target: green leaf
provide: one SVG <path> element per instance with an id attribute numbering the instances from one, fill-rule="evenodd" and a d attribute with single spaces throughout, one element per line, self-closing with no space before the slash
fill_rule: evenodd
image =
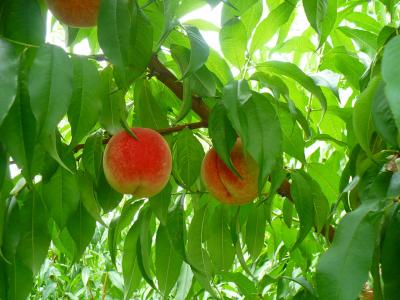
<path id="1" fill-rule="evenodd" d="M 3 122 L 13 104 L 17 94 L 18 72 L 19 57 L 17 52 L 13 45 L 12 45 L 4 39 L 0 39 L 0 57 L 3 62 L 0 66 L 0 89 L 2 92 L 0 98 L 0 127 Z"/>
<path id="2" fill-rule="evenodd" d="M 31 109 L 28 88 L 26 56 L 23 56 L 20 67 L 18 82 L 18 88 L 15 101 L 4 120 L 3 124 L 0 128 L 0 133 L 4 144 L 8 151 L 15 161 L 25 177 L 29 181 L 33 176 L 31 168 L 36 140 L 36 121 Z M 8 89 L 4 89 L 5 93 Z M 0 101 L 3 102 L 4 99 Z"/>
<path id="3" fill-rule="evenodd" d="M 39 194 L 34 191 L 30 191 L 25 197 L 23 207 L 19 210 L 20 238 L 16 251 L 16 255 L 21 262 L 26 266 L 30 268 L 33 274 L 37 274 L 40 270 L 41 266 L 45 259 L 50 245 L 50 236 L 47 229 L 47 225 L 49 217 Z"/>
<path id="4" fill-rule="evenodd" d="M 222 103 L 217 103 L 213 108 L 210 115 L 209 120 L 209 134 L 212 140 L 213 145 L 219 156 L 225 164 L 231 170 L 235 172 L 235 169 L 233 165 L 230 157 L 230 153 L 236 141 L 237 136 L 229 120 L 227 115 L 227 111 L 225 107 Z"/>
<path id="5" fill-rule="evenodd" d="M 337 0 L 303 0 L 303 5 L 307 18 L 312 26 L 320 36 L 320 46 L 325 42 L 330 33 L 334 27 L 336 21 L 337 13 Z"/>
<path id="6" fill-rule="evenodd" d="M 400 291 L 398 283 L 400 279 L 398 268 L 400 262 L 398 254 L 400 250 L 400 244 L 398 238 L 400 231 L 400 212 L 397 206 L 394 213 L 391 217 L 390 221 L 386 229 L 386 233 L 383 242 L 383 246 L 381 255 L 382 271 L 382 277 L 384 284 L 384 291 L 385 299 L 395 299 Z"/>
<path id="7" fill-rule="evenodd" d="M 353 115 L 353 126 L 355 135 L 359 143 L 362 148 L 367 154 L 371 154 L 371 150 L 370 147 L 372 135 L 374 131 L 374 126 L 372 116 L 372 103 L 377 92 L 381 79 L 378 77 L 374 77 L 370 82 L 368 86 L 360 95 L 355 105 Z"/>
<path id="8" fill-rule="evenodd" d="M 0 27 L 2 30 L 2 35 L 11 40 L 14 40 L 25 44 L 38 45 L 44 43 L 46 30 L 45 14 L 43 14 L 39 2 L 34 0 L 4 0 L 1 7 L 2 11 L 0 22 Z"/>
<path id="9" fill-rule="evenodd" d="M 52 133 L 66 113 L 71 102 L 72 90 L 72 67 L 69 59 L 66 53 L 61 48 L 51 45 L 42 45 L 37 51 L 36 57 L 33 63 L 29 80 L 29 93 L 31 102 L 32 110 L 37 121 L 39 135 L 48 135 Z"/>
<path id="10" fill-rule="evenodd" d="M 224 24 L 220 32 L 220 36 L 219 37 L 222 51 L 225 57 L 231 64 L 240 69 L 244 66 L 245 62 L 245 54 L 247 50 L 247 44 L 248 38 L 245 27 L 239 18 L 234 18 Z"/>
<path id="11" fill-rule="evenodd" d="M 400 91 L 397 83 L 400 78 L 400 68 L 394 63 L 398 54 L 400 50 L 400 37 L 394 37 L 385 47 L 382 62 L 382 77 L 386 84 L 385 91 L 389 104 L 391 110 L 396 124 L 398 129 L 400 128 L 400 106 L 397 97 Z M 398 142 L 400 137 L 397 137 Z"/>
<path id="12" fill-rule="evenodd" d="M 345 26 L 340 26 L 342 27 L 338 27 L 338 29 L 350 38 L 352 39 L 359 45 L 361 49 L 366 48 L 374 53 L 376 52 L 377 46 L 377 40 L 378 36 L 375 34 L 368 31 L 357 29 L 352 28 Z"/>
<path id="13" fill-rule="evenodd" d="M 290 201 L 286 198 L 285 197 L 282 211 L 283 215 L 283 219 L 288 228 L 291 228 L 293 220 L 293 207 L 294 207 L 291 201 Z"/>
<path id="14" fill-rule="evenodd" d="M 100 171 L 100 175 L 96 189 L 97 199 L 101 206 L 105 212 L 109 212 L 116 208 L 121 201 L 123 197 L 123 194 L 121 194 L 116 191 L 111 187 L 106 179 L 103 171 Z"/>
<path id="15" fill-rule="evenodd" d="M 128 233 L 125 239 L 122 261 L 122 265 L 124 281 L 124 299 L 130 299 L 134 291 L 139 287 L 142 276 L 139 269 L 137 258 L 137 244 L 139 236 L 140 226 L 140 219 L 133 224 Z"/>
<path id="16" fill-rule="evenodd" d="M 209 237 L 207 247 L 211 257 L 214 266 L 217 272 L 225 270 L 229 270 L 232 266 L 235 256 L 235 248 L 232 241 L 228 226 L 228 218 L 227 211 L 223 205 L 216 207 L 210 218 L 209 223 L 208 230 L 212 230 L 208 233 Z"/>
<path id="17" fill-rule="evenodd" d="M 330 203 L 324 194 L 322 189 L 317 181 L 310 178 L 308 178 L 309 185 L 312 191 L 312 198 L 314 209 L 315 214 L 314 219 L 315 228 L 317 232 L 321 232 L 326 224 L 330 213 Z M 332 203 L 337 198 L 332 199 Z"/>
<path id="18" fill-rule="evenodd" d="M 329 69 L 337 73 L 342 73 L 347 80 L 349 85 L 358 90 L 360 89 L 360 79 L 364 73 L 366 68 L 358 56 L 354 54 L 347 51 L 345 47 L 340 46 L 330 50 L 326 52 L 321 61 L 320 70 Z"/>
<path id="19" fill-rule="evenodd" d="M 233 76 L 231 72 L 231 70 L 227 62 L 221 57 L 219 53 L 212 49 L 210 49 L 210 54 L 206 63 L 206 66 L 221 82 L 224 85 L 233 80 Z"/>
<path id="20" fill-rule="evenodd" d="M 204 249 L 203 244 L 206 239 L 207 230 L 209 219 L 208 210 L 206 205 L 195 212 L 189 228 L 188 235 L 187 249 L 187 253 L 188 259 L 191 264 L 204 275 L 210 276 L 211 272 L 211 260 L 208 252 Z"/>
<path id="21" fill-rule="evenodd" d="M 58 147 L 62 142 L 61 141 L 61 137 L 58 131 L 47 136 L 43 136 L 40 141 L 43 148 L 51 158 L 55 161 L 63 168 L 67 171 L 72 174 L 75 169 L 75 161 L 67 166 L 66 162 L 64 162 L 60 155 Z"/>
<path id="22" fill-rule="evenodd" d="M 188 20 L 183 23 L 185 25 L 189 25 L 194 26 L 203 31 L 209 31 L 218 32 L 220 31 L 220 27 L 209 21 L 202 19 L 190 19 L 192 20 Z"/>
<path id="23" fill-rule="evenodd" d="M 140 236 L 138 241 L 137 250 L 138 254 L 137 254 L 139 266 L 141 272 L 143 277 L 149 285 L 155 289 L 155 285 L 152 279 L 152 270 L 154 270 L 153 262 L 151 258 L 152 257 L 151 248 L 153 233 L 152 229 L 155 225 L 155 223 L 153 227 L 154 219 L 151 209 L 147 206 L 140 212 L 142 219 L 140 230 Z"/>
<path id="24" fill-rule="evenodd" d="M 374 126 L 385 142 L 393 146 L 396 146 L 399 133 L 392 111 L 390 107 L 388 99 L 385 93 L 385 85 L 382 81 L 378 87 L 373 100 L 372 105 L 372 113 L 371 111 Z"/>
<path id="25" fill-rule="evenodd" d="M 282 145 L 283 151 L 297 159 L 302 162 L 305 162 L 305 157 L 304 153 L 305 143 L 302 132 L 297 123 L 293 118 L 288 110 L 280 109 L 279 112 L 279 118 L 282 130 L 283 143 Z"/>
<path id="26" fill-rule="evenodd" d="M 295 9 L 295 5 L 289 2 L 284 2 L 269 13 L 269 15 L 260 23 L 258 25 L 253 36 L 250 48 L 250 55 L 252 55 L 255 51 L 259 50 L 276 34 L 280 27 L 286 23 Z"/>
<path id="27" fill-rule="evenodd" d="M 247 299 L 257 299 L 257 289 L 254 283 L 249 279 L 241 273 L 234 273 L 222 272 L 222 274 L 221 275 L 224 281 L 231 282 L 235 283 L 238 287 L 240 291 L 246 298 Z"/>
<path id="28" fill-rule="evenodd" d="M 108 239 L 108 249 L 109 249 L 112 262 L 116 265 L 116 259 L 118 246 L 120 242 L 121 238 L 121 233 L 124 229 L 130 225 L 135 216 L 137 212 L 141 207 L 143 203 L 142 201 L 134 201 L 136 202 L 127 201 L 123 207 L 120 215 L 112 220 L 109 226 Z"/>
<path id="29" fill-rule="evenodd" d="M 200 175 L 201 163 L 205 154 L 202 146 L 196 137 L 195 137 L 190 129 L 185 129 L 180 132 L 175 143 L 173 151 L 174 163 L 174 167 L 178 176 L 182 181 L 185 186 L 189 189 L 195 182 Z"/>
<path id="30" fill-rule="evenodd" d="M 144 72 L 150 61 L 152 55 L 153 39 L 153 29 L 147 17 L 139 7 L 137 1 L 113 0 L 103 0 L 99 10 L 98 23 L 98 39 L 101 47 L 105 54 L 115 66 L 117 84 L 122 88 L 127 88 L 132 81 L 137 78 Z"/>
<path id="31" fill-rule="evenodd" d="M 49 211 L 50 215 L 61 229 L 65 227 L 69 218 L 73 216 L 79 205 L 79 188 L 75 176 L 64 169 L 59 166 L 57 170 L 48 182 L 43 182 L 43 199 Z"/>
<path id="32" fill-rule="evenodd" d="M 206 62 L 209 55 L 209 47 L 197 27 L 191 26 L 185 26 L 186 31 L 190 42 L 191 47 L 191 51 L 189 63 L 186 69 L 183 73 L 182 78 L 189 77 L 189 76 L 200 69 Z"/>
<path id="33" fill-rule="evenodd" d="M 270 73 L 270 72 L 290 78 L 296 81 L 315 96 L 320 102 L 324 114 L 327 108 L 327 100 L 320 87 L 316 85 L 312 78 L 308 76 L 297 66 L 291 63 L 286 62 L 274 61 L 268 61 L 268 62 L 260 64 L 257 67 L 258 70 L 266 73 Z"/>
<path id="34" fill-rule="evenodd" d="M 185 78 L 184 80 L 183 78 L 183 90 L 182 101 L 182 105 L 178 114 L 175 120 L 175 123 L 177 123 L 183 119 L 189 113 L 192 108 L 192 104 L 193 100 L 192 98 L 191 81 L 189 78 Z"/>
<path id="35" fill-rule="evenodd" d="M 368 203 L 356 209 L 356 210 L 345 216 L 337 228 L 332 246 L 320 259 L 317 269 L 317 290 L 320 297 L 327 300 L 351 300 L 356 299 L 360 291 L 368 278 L 368 272 L 371 266 L 373 253 L 378 235 L 382 214 L 375 212 L 374 204 Z"/>
<path id="36" fill-rule="evenodd" d="M 266 214 L 264 209 L 256 204 L 251 207 L 248 217 L 246 225 L 246 237 L 245 241 L 247 246 L 247 249 L 254 262 L 260 254 L 264 246 L 264 242 L 266 225 Z"/>
<path id="37" fill-rule="evenodd" d="M 393 198 L 399 196 L 400 194 L 400 172 L 395 172 L 391 178 L 389 187 L 387 193 L 387 197 Z"/>
<path id="38" fill-rule="evenodd" d="M 365 30 L 373 33 L 378 34 L 382 26 L 376 19 L 369 15 L 361 12 L 356 12 L 356 11 L 351 13 L 346 16 L 346 19 L 355 24 L 359 27 L 365 29 Z"/>
<path id="39" fill-rule="evenodd" d="M 6 299 L 7 293 L 6 287 L 7 285 L 6 268 L 6 267 L 2 260 L 0 260 L 0 299 Z"/>
<path id="40" fill-rule="evenodd" d="M 225 24 L 233 18 L 238 17 L 242 20 L 249 35 L 250 35 L 251 31 L 255 28 L 261 16 L 262 12 L 262 2 L 255 0 L 229 0 L 229 2 L 224 0 L 224 4 L 222 8 L 221 24 Z M 261 10 L 261 14 L 259 11 L 256 10 Z M 261 8 L 259 7 L 261 3 Z"/>
<path id="41" fill-rule="evenodd" d="M 164 3 L 164 12 L 163 10 L 164 18 L 164 29 L 163 36 L 167 34 L 167 33 L 171 31 L 176 23 L 176 17 L 177 11 L 179 7 L 180 1 L 178 0 L 165 0 Z"/>
<path id="42" fill-rule="evenodd" d="M 307 178 L 302 171 L 298 171 L 291 174 L 292 178 L 291 192 L 296 209 L 299 216 L 300 222 L 300 229 L 296 243 L 294 247 L 302 242 L 310 231 L 314 223 L 315 213 L 313 201 L 313 196 Z"/>
<path id="43" fill-rule="evenodd" d="M 169 213 L 167 217 L 167 222 L 168 236 L 175 250 L 180 256 L 184 261 L 187 261 L 185 248 L 186 234 L 185 216 L 184 205 L 184 194 L 183 194 L 176 205 Z"/>
<path id="44" fill-rule="evenodd" d="M 4 254 L 7 260 L 7 272 L 9 276 L 8 285 L 8 299 L 25 299 L 29 294 L 33 285 L 33 277 L 39 270 L 46 257 L 50 243 L 50 236 L 47 229 L 48 216 L 45 208 L 39 195 L 36 191 L 31 191 L 23 195 L 23 206 L 20 208 L 15 200 L 11 203 L 8 214 L 6 227 L 11 228 L 5 232 L 4 241 Z"/>
<path id="45" fill-rule="evenodd" d="M 149 198 L 149 203 L 152 210 L 161 223 L 161 224 L 165 226 L 167 222 L 168 209 L 172 199 L 172 187 L 170 183 L 168 183 L 164 189 L 161 192 L 154 196 Z"/>
<path id="46" fill-rule="evenodd" d="M 152 90 L 151 86 L 147 80 L 141 80 L 136 82 L 135 87 L 135 111 L 137 115 L 137 126 L 155 129 L 167 128 L 169 125 L 166 115 L 166 112 L 163 111 Z"/>
<path id="47" fill-rule="evenodd" d="M 175 296 L 176 299 L 186 299 L 190 291 L 192 286 L 193 276 L 193 272 L 192 272 L 190 267 L 188 264 L 184 263 L 182 267 L 180 275 L 177 282 L 177 290 Z"/>
<path id="48" fill-rule="evenodd" d="M 92 177 L 93 181 L 97 182 L 99 178 L 101 173 L 103 172 L 102 168 L 103 146 L 102 141 L 103 143 L 103 136 L 100 132 L 96 132 L 88 137 L 85 144 L 82 154 L 82 159 L 81 161 L 84 168 Z"/>
<path id="49" fill-rule="evenodd" d="M 75 262 L 79 261 L 85 250 L 91 241 L 93 237 L 96 227 L 96 223 L 87 210 L 81 201 L 79 201 L 77 209 L 69 219 L 67 225 L 67 229 L 75 243 L 76 247 L 76 251 L 74 259 Z"/>
<path id="50" fill-rule="evenodd" d="M 189 78 L 185 77 L 183 80 L 183 90 L 182 103 L 180 111 L 176 118 L 175 122 L 181 121 L 190 111 L 192 107 L 192 93 L 202 96 L 208 96 L 212 97 L 215 96 L 216 90 L 216 84 L 215 80 L 213 76 L 210 72 L 205 66 L 201 66 L 200 69 L 193 73 Z M 187 69 L 189 65 L 190 56 L 191 56 L 189 49 L 179 45 L 173 44 L 172 43 L 171 47 L 171 54 L 174 59 L 178 64 L 181 74 L 183 74 Z"/>
<path id="51" fill-rule="evenodd" d="M 92 178 L 89 173 L 79 170 L 77 175 L 77 179 L 79 187 L 80 195 L 80 199 L 83 205 L 94 220 L 98 221 L 101 224 L 105 226 L 105 224 L 101 217 L 101 207 L 96 198 L 94 190 L 94 183 Z"/>
<path id="52" fill-rule="evenodd" d="M 121 121 L 125 122 L 127 117 L 126 106 L 125 101 L 124 94 L 121 90 L 117 89 L 113 83 L 113 77 L 111 68 L 106 68 L 100 73 L 102 90 L 101 94 L 102 104 L 102 111 L 100 117 L 100 122 L 103 127 L 111 134 L 115 134 L 122 130 Z"/>
<path id="53" fill-rule="evenodd" d="M 168 237 L 167 229 L 162 225 L 160 225 L 157 232 L 156 243 L 156 255 L 155 259 L 156 275 L 157 280 L 159 289 L 164 296 L 164 297 L 168 297 L 171 290 L 174 286 L 179 276 L 182 264 L 182 260 L 179 255 L 175 251 L 173 246 L 172 246 Z"/>
<path id="54" fill-rule="evenodd" d="M 259 166 L 260 172 L 258 184 L 259 192 L 261 192 L 271 172 L 274 167 L 282 157 L 282 134 L 279 119 L 275 110 L 271 103 L 273 100 L 266 96 L 255 93 L 254 92 L 253 95 L 241 108 L 240 115 L 241 120 L 239 130 L 237 130 L 244 143 L 244 147 L 255 160 Z"/>
<path id="55" fill-rule="evenodd" d="M 70 106 L 68 110 L 68 119 L 71 126 L 72 136 L 71 146 L 74 146 L 84 138 L 98 121 L 101 107 L 101 90 L 100 77 L 96 67 L 92 62 L 85 58 L 72 57 L 73 69 L 73 92 Z"/>
<path id="56" fill-rule="evenodd" d="M 329 160 L 323 164 L 317 163 L 312 163 L 308 164 L 307 169 L 308 174 L 320 185 L 323 193 L 329 201 L 330 203 L 334 203 L 337 199 L 339 195 L 339 188 L 340 178 L 338 174 L 332 171 L 334 167 L 340 167 L 329 164 Z"/>
<path id="57" fill-rule="evenodd" d="M 215 75 L 210 72 L 206 66 L 202 66 L 195 74 L 192 75 L 191 81 L 190 79 L 191 84 L 191 88 L 190 88 L 192 92 L 193 93 L 199 96 L 206 97 L 215 97 L 216 93 L 216 82 Z"/>

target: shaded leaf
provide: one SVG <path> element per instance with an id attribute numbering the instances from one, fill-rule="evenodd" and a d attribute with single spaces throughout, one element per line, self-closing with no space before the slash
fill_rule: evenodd
<path id="1" fill-rule="evenodd" d="M 0 125 L 3 123 L 4 119 L 7 115 L 15 99 L 17 93 L 18 73 L 18 65 L 19 61 L 17 52 L 13 45 L 6 41 L 7 40 L 0 39 L 0 57 L 3 62 L 0 67 L 0 89 L 2 93 L 0 97 Z"/>
<path id="2" fill-rule="evenodd" d="M 61 229 L 66 226 L 68 220 L 75 212 L 79 205 L 79 188 L 75 176 L 64 169 L 64 168 L 59 167 L 49 181 L 43 184 L 43 199 L 49 211 L 50 215 Z"/>
<path id="3" fill-rule="evenodd" d="M 217 206 L 214 211 L 210 217 L 208 229 L 212 231 L 209 234 L 209 238 L 207 242 L 207 248 L 209 252 L 214 266 L 217 272 L 225 270 L 229 270 L 232 266 L 235 256 L 235 249 L 231 237 L 228 226 L 228 222 L 229 222 L 227 213 L 223 206 Z"/>
<path id="4" fill-rule="evenodd" d="M 204 155 L 204 151 L 202 146 L 195 136 L 193 135 L 192 131 L 188 129 L 184 129 L 184 130 L 180 132 L 175 143 L 173 151 L 174 163 L 174 167 L 178 176 L 182 181 L 185 186 L 189 189 L 195 182 L 200 175 L 201 162 L 202 162 Z"/>
<path id="5" fill-rule="evenodd" d="M 179 276 L 181 269 L 182 264 L 182 260 L 178 254 L 175 251 L 169 240 L 166 228 L 164 226 L 160 225 L 157 232 L 156 243 L 156 258 L 155 263 L 156 271 L 156 275 L 158 282 L 158 286 L 162 294 L 167 297 L 174 286 Z"/>
<path id="6" fill-rule="evenodd" d="M 324 299 L 351 300 L 355 299 L 358 295 L 368 277 L 368 272 L 372 262 L 372 257 L 374 248 L 378 234 L 379 226 L 382 214 L 374 212 L 375 208 L 369 203 L 358 208 L 349 214 L 342 220 L 336 232 L 332 246 L 320 259 L 317 269 L 317 289 L 319 296 Z"/>
<path id="7" fill-rule="evenodd" d="M 68 110 L 68 119 L 71 126 L 72 136 L 71 145 L 75 145 L 81 141 L 89 132 L 97 122 L 101 108 L 100 87 L 101 89 L 100 77 L 96 67 L 92 62 L 85 58 L 80 58 L 72 57 L 73 69 L 73 92 L 70 106 Z"/>
<path id="8" fill-rule="evenodd" d="M 31 69 L 29 81 L 29 92 L 31 103 L 33 113 L 37 121 L 39 135 L 48 135 L 52 133 L 66 113 L 71 102 L 72 90 L 72 65 L 66 53 L 61 48 L 51 45 L 42 45 L 37 51 L 36 56 Z"/>
<path id="9" fill-rule="evenodd" d="M 118 85 L 122 88 L 127 88 L 132 81 L 137 78 L 144 72 L 150 61 L 152 55 L 153 39 L 153 29 L 147 17 L 139 7 L 137 1 L 113 0 L 104 0 L 100 8 L 98 19 L 98 37 L 99 43 L 106 56 L 110 58 L 111 61 L 115 66 L 116 77 Z"/>

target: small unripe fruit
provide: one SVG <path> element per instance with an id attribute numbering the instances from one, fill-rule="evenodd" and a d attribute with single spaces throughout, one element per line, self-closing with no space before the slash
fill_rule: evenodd
<path id="1" fill-rule="evenodd" d="M 112 137 L 106 146 L 103 158 L 103 167 L 105 176 L 110 185 L 117 191 L 124 194 L 131 194 L 138 198 L 155 196 L 166 186 L 171 172 L 172 164 L 172 158 L 170 149 L 168 144 L 162 136 L 154 130 L 146 128 L 133 128 L 132 131 L 136 136 L 136 140 L 125 131 L 121 131 Z"/>
<path id="2" fill-rule="evenodd" d="M 48 7 L 54 16 L 63 23 L 69 26 L 74 27 L 89 27 L 96 26 L 98 13 L 99 12 L 100 0 L 47 0 Z"/>
<path id="3" fill-rule="evenodd" d="M 203 180 L 209 192 L 222 203 L 239 205 L 249 203 L 257 197 L 258 191 L 258 181 L 259 169 L 256 163 L 252 157 L 244 152 L 241 141 L 239 139 L 234 146 L 230 156 L 233 164 L 236 169 L 241 176 L 240 178 L 230 170 L 220 158 L 213 147 L 206 155 L 203 161 L 201 172 Z"/>

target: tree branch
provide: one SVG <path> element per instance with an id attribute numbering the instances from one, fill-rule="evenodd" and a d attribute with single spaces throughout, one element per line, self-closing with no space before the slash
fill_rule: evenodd
<path id="1" fill-rule="evenodd" d="M 182 101 L 183 95 L 183 86 L 181 82 L 179 82 L 175 75 L 170 71 L 161 63 L 156 54 L 154 54 L 148 66 L 150 73 L 156 77 L 160 81 L 165 85 Z M 192 98 L 192 110 L 203 120 L 207 121 L 210 113 L 208 106 L 204 103 L 201 97 L 193 95 Z M 85 56 L 98 61 L 105 61 L 108 59 L 102 54 L 98 54 L 94 55 Z M 82 56 L 82 55 L 71 54 L 71 55 Z"/>
<path id="2" fill-rule="evenodd" d="M 166 135 L 181 131 L 187 128 L 190 129 L 194 129 L 207 128 L 208 126 L 208 122 L 203 120 L 203 121 L 174 126 L 172 127 L 154 130 L 163 135 Z M 84 148 L 84 144 L 78 144 L 78 145 L 74 147 L 74 152 L 78 152 L 80 150 Z M 106 138 L 103 140 L 103 144 L 107 144 L 109 142 L 110 138 Z"/>

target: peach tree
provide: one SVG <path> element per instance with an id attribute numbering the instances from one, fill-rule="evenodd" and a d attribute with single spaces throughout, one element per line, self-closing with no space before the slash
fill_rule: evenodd
<path id="1" fill-rule="evenodd" d="M 399 8 L 396 0 L 3 0 L 0 4 L 0 299 L 319 299 L 324 300 L 397 299 L 400 292 L 400 172 L 400 151 L 400 65 Z"/>

